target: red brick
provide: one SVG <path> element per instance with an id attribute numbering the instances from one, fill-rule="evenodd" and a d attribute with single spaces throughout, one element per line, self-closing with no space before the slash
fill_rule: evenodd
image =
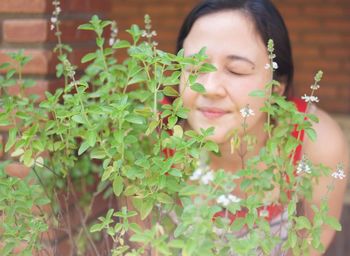
<path id="1" fill-rule="evenodd" d="M 294 17 L 300 15 L 301 10 L 300 6 L 296 5 L 279 4 L 278 7 L 279 10 L 283 16 L 284 17 Z"/>
<path id="2" fill-rule="evenodd" d="M 70 11 L 79 12 L 92 12 L 90 13 L 99 12 L 106 12 L 106 10 L 110 10 L 111 6 L 111 0 L 98 0 L 100 1 L 94 0 L 73 0 L 75 1 L 69 0 L 60 0 L 61 4 L 62 11 L 67 11 L 72 12 Z"/>
<path id="3" fill-rule="evenodd" d="M 47 26 L 48 24 L 46 19 L 15 19 L 11 20 L 5 20 L 3 23 L 3 38 L 5 42 L 14 43 L 29 43 L 44 42 L 47 37 Z"/>
<path id="4" fill-rule="evenodd" d="M 331 33 L 325 33 L 319 32 L 317 33 L 308 33 L 304 35 L 303 34 L 302 40 L 306 43 L 312 44 L 315 45 L 327 45 L 327 46 L 331 45 L 335 45 L 343 44 L 344 42 L 344 36 L 341 34 L 335 32 Z"/>
<path id="5" fill-rule="evenodd" d="M 45 80 L 41 80 L 39 81 L 35 81 L 37 82 L 35 86 L 31 87 L 25 89 L 25 95 L 28 96 L 34 94 L 39 96 L 38 101 L 40 102 L 45 99 L 45 91 L 48 91 L 49 89 L 49 82 Z M 15 86 L 11 86 L 8 91 L 10 95 L 18 95 L 19 93 L 19 86 L 17 85 Z"/>
<path id="6" fill-rule="evenodd" d="M 341 59 L 344 58 L 348 60 L 349 60 L 350 54 L 350 48 L 347 46 L 343 46 L 345 47 L 339 47 L 335 48 L 331 47 L 326 47 L 322 52 L 323 54 L 327 59 L 332 58 L 338 59 L 341 58 Z"/>
<path id="7" fill-rule="evenodd" d="M 17 177 L 22 179 L 26 177 L 29 174 L 30 168 L 27 167 L 20 163 L 18 163 L 14 162 L 7 165 L 4 170 L 5 170 L 5 173 L 11 176 Z"/>
<path id="8" fill-rule="evenodd" d="M 41 13 L 45 12 L 47 3 L 47 0 L 29 0 L 31 1 L 25 0 L 1 0 L 0 3 L 0 12 L 3 13 Z"/>
<path id="9" fill-rule="evenodd" d="M 31 74 L 44 75 L 48 74 L 49 70 L 49 66 L 52 56 L 52 52 L 47 50 L 39 49 L 32 49 L 30 50 L 25 50 L 24 53 L 26 56 L 30 56 L 32 57 L 31 61 L 24 66 L 23 70 L 23 74 Z M 11 59 L 5 54 L 9 52 L 13 52 L 16 50 L 10 49 L 1 49 L 0 52 L 0 63 L 7 62 L 11 62 Z"/>
<path id="10" fill-rule="evenodd" d="M 304 58 L 319 57 L 320 55 L 320 49 L 316 47 L 300 46 L 294 46 L 293 49 L 293 53 L 296 58 Z"/>
<path id="11" fill-rule="evenodd" d="M 297 19 L 293 18 L 286 21 L 286 24 L 289 30 L 297 30 L 298 32 L 305 31 L 313 31 L 322 28 L 321 23 L 322 22 L 318 19 L 308 18 Z"/>
<path id="12" fill-rule="evenodd" d="M 347 18 L 349 17 L 344 15 L 338 19 L 328 19 L 324 20 L 323 25 L 323 26 L 325 30 L 343 32 L 350 32 L 350 20 Z"/>
<path id="13" fill-rule="evenodd" d="M 305 6 L 303 8 L 303 14 L 306 15 L 314 16 L 331 17 L 338 17 L 345 14 L 342 7 L 338 5 L 324 4 L 319 4 L 321 5 L 317 5 Z"/>

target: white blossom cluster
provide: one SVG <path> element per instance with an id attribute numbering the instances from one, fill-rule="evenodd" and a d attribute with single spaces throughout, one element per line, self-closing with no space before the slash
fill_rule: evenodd
<path id="1" fill-rule="evenodd" d="M 234 195 L 230 194 L 228 195 L 220 195 L 216 200 L 217 203 L 223 205 L 221 206 L 227 207 L 229 204 L 234 203 L 238 203 L 242 200 L 240 198 Z"/>
<path id="2" fill-rule="evenodd" d="M 346 176 L 344 172 L 344 170 L 343 166 L 339 164 L 336 169 L 336 171 L 331 174 L 333 178 L 338 179 L 344 179 Z"/>
<path id="3" fill-rule="evenodd" d="M 307 160 L 305 156 L 303 156 L 301 161 L 298 164 L 296 173 L 299 174 L 303 172 L 310 174 L 311 172 L 311 168 L 309 164 L 308 165 Z"/>
<path id="4" fill-rule="evenodd" d="M 305 94 L 305 95 L 301 97 L 306 103 L 313 102 L 319 102 L 319 100 L 317 96 L 312 96 L 314 95 L 308 96 Z"/>
<path id="5" fill-rule="evenodd" d="M 321 87 L 319 85 L 315 83 L 316 84 L 313 84 L 309 87 L 313 90 L 317 90 Z"/>
<path id="6" fill-rule="evenodd" d="M 198 167 L 193 173 L 190 177 L 189 179 L 192 181 L 194 181 L 198 180 L 202 183 L 206 185 L 213 181 L 214 179 L 214 175 L 213 171 L 209 170 L 209 168 L 207 167 Z"/>
<path id="7" fill-rule="evenodd" d="M 274 71 L 275 70 L 278 69 L 278 65 L 277 62 L 273 61 L 272 63 L 272 67 Z M 264 67 L 266 70 L 271 68 L 271 64 L 268 63 L 264 65 L 266 66 Z"/>
<path id="8" fill-rule="evenodd" d="M 118 33 L 117 23 L 114 20 L 111 24 L 111 32 L 109 40 L 109 46 L 112 46 L 116 41 Z"/>
<path id="9" fill-rule="evenodd" d="M 247 118 L 247 117 L 255 115 L 254 111 L 250 108 L 249 109 L 249 105 L 247 105 L 247 106 L 241 109 L 240 108 L 240 112 L 243 118 Z"/>
<path id="10" fill-rule="evenodd" d="M 52 17 L 50 19 L 51 24 L 50 29 L 53 30 L 54 30 L 57 25 L 59 21 L 58 20 L 58 15 L 61 13 L 60 2 L 59 0 L 54 0 L 52 3 L 54 7 L 53 14 L 52 12 Z"/>

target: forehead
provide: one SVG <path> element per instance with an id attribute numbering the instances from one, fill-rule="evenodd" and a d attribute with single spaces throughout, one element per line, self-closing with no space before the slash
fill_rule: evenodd
<path id="1" fill-rule="evenodd" d="M 249 55 L 266 54 L 266 47 L 256 30 L 253 22 L 250 16 L 243 11 L 237 10 L 231 10 L 227 11 L 222 11 L 205 15 L 197 19 L 193 25 L 188 35 L 184 41 L 185 54 L 190 55 L 199 51 L 202 47 L 206 47 L 208 55 L 213 54 L 226 52 L 228 54 L 236 54 L 242 51 Z"/>

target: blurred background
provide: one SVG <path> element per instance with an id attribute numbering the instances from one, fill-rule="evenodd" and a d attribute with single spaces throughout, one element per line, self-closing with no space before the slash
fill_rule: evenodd
<path id="1" fill-rule="evenodd" d="M 318 95 L 320 99 L 319 106 L 329 112 L 339 123 L 343 129 L 350 144 L 350 0 L 271 0 L 276 4 L 285 20 L 291 36 L 295 66 L 295 92 L 298 97 L 309 91 L 309 87 L 313 81 L 314 74 L 320 69 L 324 71 L 324 75 Z M 80 31 L 76 29 L 79 24 L 85 23 L 90 19 L 92 14 L 97 14 L 101 17 L 117 21 L 118 30 L 118 38 L 124 39 L 129 37 L 124 31 L 134 23 L 142 26 L 144 14 L 149 14 L 152 20 L 153 28 L 158 33 L 156 40 L 159 44 L 158 48 L 165 51 L 174 52 L 177 33 L 184 17 L 199 0 L 64 0 L 60 0 L 62 12 L 60 17 L 64 43 L 70 44 L 74 50 L 70 57 L 71 61 L 81 67 L 80 60 L 83 55 L 94 49 L 94 34 L 86 31 Z M 43 99 L 45 90 L 52 91 L 63 83 L 55 78 L 56 57 L 52 50 L 56 43 L 56 38 L 50 28 L 50 20 L 53 9 L 51 1 L 47 0 L 0 0 L 0 63 L 9 61 L 5 53 L 23 49 L 28 54 L 32 56 L 32 61 L 24 68 L 24 75 L 37 80 L 37 85 L 27 89 L 27 94 L 38 93 Z M 332 245 L 326 255 L 349 255 L 350 245 L 347 240 L 350 235 L 350 190 L 349 188 L 344 203 L 344 208 L 342 217 L 343 231 L 338 233 Z M 4 141 L 6 131 L 0 131 L 0 142 Z M 12 88 L 11 93 L 18 94 L 18 89 Z M 6 157 L 2 151 L 0 151 L 0 157 Z M 106 37 L 109 37 L 110 31 L 106 31 Z"/>

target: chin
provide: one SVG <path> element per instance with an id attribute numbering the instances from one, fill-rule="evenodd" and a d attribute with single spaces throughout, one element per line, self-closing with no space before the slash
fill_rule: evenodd
<path id="1" fill-rule="evenodd" d="M 221 144 L 227 143 L 230 140 L 226 137 L 228 136 L 224 136 L 220 134 L 214 134 L 212 135 L 207 137 L 207 140 L 210 140 L 220 145 Z"/>

